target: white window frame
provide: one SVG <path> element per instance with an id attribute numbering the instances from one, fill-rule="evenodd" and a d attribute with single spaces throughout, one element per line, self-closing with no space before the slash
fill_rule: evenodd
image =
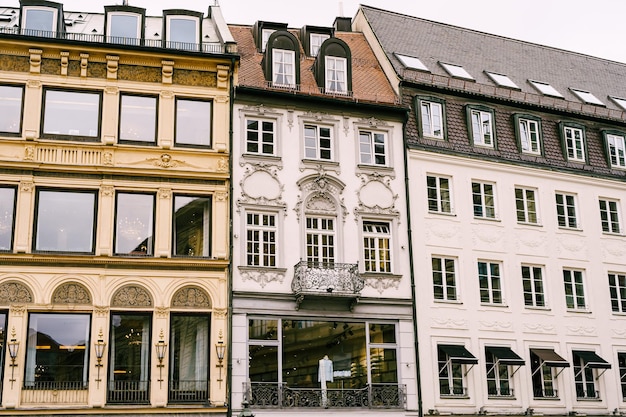
<path id="1" fill-rule="evenodd" d="M 310 56 L 314 57 L 318 55 L 319 51 L 320 48 L 324 41 L 330 38 L 331 37 L 327 34 L 311 33 L 310 36 L 309 40 L 310 52 L 309 50 Z"/>
<path id="2" fill-rule="evenodd" d="M 280 247 L 279 240 L 279 216 L 277 212 L 250 209 L 245 211 L 243 224 L 245 229 L 245 247 L 243 252 L 245 259 L 243 263 L 246 267 L 261 268 L 276 268 L 279 264 Z M 265 216 L 269 219 L 273 219 L 273 224 L 263 222 Z M 250 216 L 256 217 L 258 221 L 250 222 Z M 259 258 L 256 261 L 250 261 L 250 256 Z M 249 245 L 259 245 L 250 251 Z M 256 235 L 251 237 L 251 233 Z"/>
<path id="3" fill-rule="evenodd" d="M 333 56 L 325 56 L 325 91 L 334 93 L 345 94 L 347 93 L 347 68 L 348 64 L 346 58 Z"/>
<path id="4" fill-rule="evenodd" d="M 420 120 L 422 129 L 422 133 L 424 137 L 440 139 L 444 139 L 444 130 L 443 107 L 442 103 L 426 100 L 420 100 Z"/>
<path id="5" fill-rule="evenodd" d="M 139 45 L 141 37 L 141 29 L 142 17 L 140 14 L 127 12 L 116 11 L 112 12 L 107 12 L 107 25 L 106 32 L 109 42 L 116 43 L 130 44 L 135 45 Z M 134 39 L 124 38 L 120 36 L 114 35 L 111 32 L 112 18 L 116 16 L 120 16 L 135 17 L 137 20 L 136 33 Z"/>
<path id="6" fill-rule="evenodd" d="M 556 192 L 555 196 L 557 213 L 557 224 L 559 228 L 580 229 L 580 224 L 577 213 L 577 197 L 575 194 L 560 192 Z"/>
<path id="7" fill-rule="evenodd" d="M 480 301 L 481 305 L 495 305 L 500 306 L 505 305 L 504 289 L 503 284 L 503 265 L 501 261 L 481 260 L 477 260 L 477 270 L 479 281 Z M 480 265 L 485 264 L 487 275 L 480 274 Z M 492 266 L 497 266 L 497 274 L 494 274 L 492 270 Z M 483 300 L 483 293 L 486 292 L 488 300 Z M 499 292 L 499 300 L 496 298 Z M 486 287 L 482 284 L 486 282 Z"/>
<path id="8" fill-rule="evenodd" d="M 431 269 L 433 281 L 433 297 L 436 302 L 459 302 L 459 290 L 457 282 L 457 258 L 448 256 L 432 255 L 431 258 Z M 437 293 L 436 288 L 441 288 L 441 298 L 437 297 Z M 436 260 L 439 265 L 437 270 L 435 264 Z M 452 266 L 451 270 L 448 269 L 448 265 Z"/>
<path id="9" fill-rule="evenodd" d="M 314 264 L 332 264 L 338 262 L 338 255 L 337 251 L 338 247 L 338 223 L 336 217 L 325 216 L 321 215 L 307 214 L 305 217 L 304 228 L 305 226 L 305 258 L 307 262 Z M 317 249 L 318 253 L 315 257 L 308 249 Z M 313 221 L 316 221 L 319 226 L 315 227 L 312 226 Z M 316 242 L 312 242 L 310 238 L 316 237 Z M 332 222 L 332 229 L 328 227 L 329 222 Z M 329 249 L 329 253 L 324 254 L 325 249 Z"/>
<path id="10" fill-rule="evenodd" d="M 523 224 L 527 224 L 540 225 L 538 198 L 537 200 L 538 193 L 536 189 L 522 186 L 516 186 L 514 190 L 516 205 L 516 214 L 517 222 Z M 524 220 L 520 220 L 520 214 L 523 215 Z M 520 199 L 518 195 L 519 190 L 522 195 Z M 532 221 L 532 216 L 534 213 L 535 221 Z M 532 200 L 530 196 L 530 195 L 532 195 Z"/>
<path id="11" fill-rule="evenodd" d="M 472 200 L 474 217 L 477 218 L 494 220 L 497 219 L 496 188 L 496 184 L 491 182 L 476 181 L 472 181 L 471 185 L 472 187 Z"/>
<path id="12" fill-rule="evenodd" d="M 274 29 L 262 29 L 261 38 L 262 36 L 261 43 L 261 51 L 264 52 L 267 46 L 267 44 L 271 35 L 277 30 Z"/>
<path id="13" fill-rule="evenodd" d="M 544 278 L 545 274 L 545 267 L 541 265 L 526 264 L 522 264 L 521 267 L 522 285 L 523 291 L 524 304 L 526 308 L 547 308 L 547 304 L 546 287 Z M 524 272 L 526 267 L 528 272 L 528 276 L 526 279 Z M 538 301 L 538 296 L 541 296 L 542 301 Z M 530 305 L 527 300 L 527 295 L 530 299 Z M 540 285 L 540 289 L 536 288 Z"/>
<path id="14" fill-rule="evenodd" d="M 331 161 L 335 160 L 334 149 L 334 127 L 329 125 L 322 125 L 305 122 L 303 128 L 303 147 L 304 153 L 303 158 L 308 160 Z M 322 136 L 322 132 L 327 130 L 329 134 L 329 137 Z M 328 142 L 328 145 L 324 146 L 323 142 Z M 328 154 L 328 157 L 324 157 L 323 154 Z M 314 131 L 314 135 L 310 134 Z"/>
<path id="15" fill-rule="evenodd" d="M 358 139 L 359 149 L 359 163 L 363 165 L 386 167 L 390 166 L 391 162 L 391 158 L 389 132 L 364 129 L 358 129 L 359 141 Z M 384 163 L 377 163 L 377 158 L 384 158 Z M 383 149 L 382 153 L 378 150 L 382 146 Z M 382 137 L 382 144 L 380 141 Z"/>
<path id="16" fill-rule="evenodd" d="M 432 174 L 426 175 L 427 201 L 427 205 L 429 213 L 450 214 L 454 212 L 453 208 L 452 193 L 452 177 L 442 176 Z M 431 178 L 435 180 L 434 187 L 430 186 L 429 183 Z M 436 208 L 431 208 L 431 202 L 436 202 Z M 431 196 L 431 191 L 434 191 L 434 195 Z M 447 185 L 445 191 L 443 184 Z"/>
<path id="17" fill-rule="evenodd" d="M 572 311 L 588 311 L 589 309 L 587 301 L 585 283 L 585 277 L 584 270 L 573 268 L 563 268 L 563 276 L 566 305 L 567 310 Z M 571 298 L 571 303 L 568 303 L 568 298 Z"/>
<path id="18" fill-rule="evenodd" d="M 563 133 L 565 142 L 565 146 L 567 154 L 566 156 L 569 161 L 584 162 L 586 161 L 585 154 L 585 147 L 584 143 L 585 139 L 584 134 L 584 130 L 580 128 L 569 126 L 563 126 Z"/>
<path id="19" fill-rule="evenodd" d="M 602 228 L 603 233 L 618 234 L 622 234 L 620 210 L 620 202 L 619 200 L 604 198 L 599 198 L 599 205 Z"/>
<path id="20" fill-rule="evenodd" d="M 493 112 L 477 109 L 471 109 L 470 112 L 471 127 L 473 144 L 478 146 L 482 146 L 492 148 L 494 147 L 495 140 L 493 118 Z"/>
<path id="21" fill-rule="evenodd" d="M 51 36 L 49 35 L 45 35 L 47 31 L 43 31 L 39 29 L 27 29 L 26 25 L 27 21 L 28 13 L 30 10 L 37 11 L 42 11 L 53 12 L 52 21 L 52 28 L 51 33 L 55 33 L 59 31 L 58 24 L 58 9 L 50 7 L 40 6 L 26 6 L 22 8 L 23 17 L 21 19 L 21 26 L 22 30 L 27 30 L 35 33 L 35 36 Z M 37 34 L 38 31 L 41 34 Z"/>
<path id="22" fill-rule="evenodd" d="M 393 246 L 392 223 L 386 220 L 364 219 L 362 223 L 362 238 L 363 248 L 362 246 L 364 273 L 393 273 Z"/>
<path id="23" fill-rule="evenodd" d="M 201 19 L 197 17 L 192 16 L 178 15 L 168 15 L 166 18 L 167 43 L 170 48 L 174 47 L 180 49 L 185 49 L 196 50 L 199 46 Z M 189 42 L 173 41 L 172 38 L 171 20 L 187 20 L 195 22 L 194 42 Z M 185 46 L 185 44 L 193 45 L 193 48 L 180 48 L 179 44 Z"/>
<path id="24" fill-rule="evenodd" d="M 579 400 L 584 399 L 595 400 L 599 399 L 599 384 L 595 382 L 598 378 L 598 373 L 596 369 L 587 366 L 586 362 L 579 356 L 573 353 L 573 361 L 572 361 L 574 377 L 574 387 L 576 394 L 576 398 Z M 585 388 L 590 385 L 594 386 L 592 390 L 595 396 L 591 397 L 585 394 L 589 391 Z M 585 387 L 583 395 L 579 395 L 578 385 L 579 386 Z M 587 375 L 586 371 L 589 371 L 591 375 Z"/>
<path id="25" fill-rule="evenodd" d="M 246 115 L 244 118 L 244 122 L 243 131 L 244 129 L 243 146 L 244 154 L 264 156 L 278 156 L 278 134 L 277 130 L 278 124 L 276 119 L 271 119 L 259 117 L 252 115 Z M 272 137 L 271 145 L 272 147 L 272 152 L 264 152 L 263 150 L 266 143 L 264 140 L 266 134 L 271 133 Z M 258 129 L 256 130 L 248 128 L 248 121 L 253 121 L 258 123 Z M 253 143 L 257 144 L 257 151 L 255 152 L 248 150 L 248 145 Z M 249 140 L 248 132 L 254 132 L 256 135 L 256 141 Z M 270 132 L 264 129 L 264 123 L 271 123 L 272 127 L 272 131 Z"/>
<path id="26" fill-rule="evenodd" d="M 296 76 L 295 71 L 296 67 L 295 58 L 295 51 L 291 50 L 277 49 L 272 49 L 272 85 L 279 87 L 295 87 L 296 83 Z M 282 66 L 283 71 L 279 72 L 278 68 Z"/>
<path id="27" fill-rule="evenodd" d="M 612 312 L 620 314 L 626 314 L 626 274 L 622 273 L 610 272 L 608 273 L 609 283 L 609 287 L 611 303 Z"/>
<path id="28" fill-rule="evenodd" d="M 610 162 L 612 168 L 626 169 L 626 137 L 622 135 L 606 134 L 606 140 L 608 145 Z"/>
<path id="29" fill-rule="evenodd" d="M 519 118 L 519 127 L 520 141 L 522 152 L 525 153 L 535 155 L 541 155 L 540 129 L 538 121 L 524 118 Z"/>

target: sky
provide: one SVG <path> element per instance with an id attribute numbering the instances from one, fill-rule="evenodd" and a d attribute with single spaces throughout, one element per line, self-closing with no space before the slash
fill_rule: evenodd
<path id="1" fill-rule="evenodd" d="M 359 5 L 362 4 L 435 21 L 568 50 L 603 58 L 626 63 L 626 48 L 624 44 L 626 29 L 623 20 L 626 15 L 626 0 L 450 0 L 426 1 L 421 0 L 128 0 L 129 5 L 146 8 L 149 15 L 161 15 L 162 9 L 179 8 L 207 12 L 209 6 L 218 1 L 227 24 L 252 24 L 258 20 L 286 23 L 294 29 L 305 25 L 332 26 L 336 16 L 354 17 Z M 88 11 L 103 12 L 103 5 L 122 4 L 122 0 L 55 0 L 63 3 L 65 11 Z M 19 6 L 19 0 L 5 0 L 0 3 L 7 6 Z"/>

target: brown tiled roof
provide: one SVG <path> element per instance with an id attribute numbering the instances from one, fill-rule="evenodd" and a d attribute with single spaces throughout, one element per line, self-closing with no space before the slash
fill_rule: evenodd
<path id="1" fill-rule="evenodd" d="M 352 96 L 335 95 L 331 96 L 340 100 L 376 102 L 387 104 L 393 104 L 398 103 L 398 99 L 365 38 L 361 33 L 335 31 L 335 37 L 344 41 L 349 46 L 352 57 Z M 251 26 L 229 25 L 229 29 L 236 42 L 240 56 L 239 85 L 271 89 L 265 79 L 261 63 L 264 55 L 256 50 Z M 300 44 L 300 79 L 299 94 L 316 95 L 322 97 L 330 96 L 321 92 L 315 81 L 313 70 L 315 58 L 306 56 Z M 299 39 L 300 30 L 290 30 L 291 33 Z"/>

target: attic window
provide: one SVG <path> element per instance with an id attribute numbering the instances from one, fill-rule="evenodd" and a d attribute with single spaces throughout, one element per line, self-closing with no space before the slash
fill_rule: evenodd
<path id="1" fill-rule="evenodd" d="M 262 41 L 261 50 L 264 51 L 265 49 L 270 36 L 276 30 L 272 29 L 263 29 L 262 32 Z"/>
<path id="2" fill-rule="evenodd" d="M 536 81 L 529 80 L 529 81 L 533 87 L 535 87 L 538 91 L 544 95 L 549 96 L 557 97 L 559 98 L 563 98 L 563 96 L 553 87 L 550 84 Z"/>
<path id="3" fill-rule="evenodd" d="M 330 38 L 330 36 L 326 34 L 311 33 L 310 36 L 310 56 L 317 56 L 320 47 L 325 40 Z"/>
<path id="4" fill-rule="evenodd" d="M 429 72 L 429 69 L 422 63 L 420 59 L 416 57 L 399 54 L 395 54 L 399 61 L 407 68 L 423 71 Z"/>
<path id="5" fill-rule="evenodd" d="M 516 89 L 520 89 L 518 85 L 513 82 L 508 76 L 501 74 L 489 72 L 485 72 L 489 77 L 496 85 L 500 87 L 504 87 Z"/>
<path id="6" fill-rule="evenodd" d="M 138 41 L 141 37 L 141 17 L 139 14 L 124 12 L 109 12 L 107 18 L 107 33 L 109 37 L 109 41 L 113 43 L 132 44 L 139 45 Z"/>
<path id="7" fill-rule="evenodd" d="M 446 71 L 449 75 L 453 77 L 466 79 L 471 80 L 475 79 L 461 66 L 452 64 L 450 64 L 440 62 L 440 64 Z"/>
<path id="8" fill-rule="evenodd" d="M 604 106 L 605 104 L 596 97 L 591 93 L 586 91 L 580 90 L 578 90 L 570 88 L 571 91 L 582 101 L 588 104 L 591 104 Z"/>
<path id="9" fill-rule="evenodd" d="M 22 23 L 22 28 L 26 29 L 31 34 L 38 36 L 50 36 L 49 33 L 57 31 L 56 23 L 58 10 L 54 8 L 34 6 L 23 7 L 24 17 Z"/>
<path id="10" fill-rule="evenodd" d="M 626 98 L 621 98 L 613 96 L 609 96 L 610 99 L 616 104 L 621 108 L 619 109 L 626 111 Z"/>

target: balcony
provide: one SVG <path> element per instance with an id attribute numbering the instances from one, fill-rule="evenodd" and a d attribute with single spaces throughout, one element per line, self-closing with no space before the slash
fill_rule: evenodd
<path id="1" fill-rule="evenodd" d="M 209 390 L 208 381 L 182 380 L 172 380 L 169 384 L 168 402 L 171 403 L 182 404 L 193 403 L 197 404 L 200 403 L 209 403 Z"/>
<path id="2" fill-rule="evenodd" d="M 404 409 L 406 404 L 406 386 L 402 384 L 374 384 L 356 389 L 329 389 L 323 390 L 319 388 L 290 388 L 286 384 L 276 383 L 251 383 L 244 386 L 250 407 L 255 408 L 364 408 L 376 409 L 385 408 Z"/>
<path id="3" fill-rule="evenodd" d="M 52 381 L 26 381 L 21 393 L 21 402 L 24 404 L 49 404 L 78 405 L 83 405 L 87 404 L 88 398 L 88 386 L 86 382 L 82 381 L 64 381 L 60 382 Z"/>
<path id="4" fill-rule="evenodd" d="M 110 404 L 149 404 L 149 389 L 150 381 L 109 381 L 107 397 L 107 402 Z"/>
<path id="5" fill-rule="evenodd" d="M 302 261 L 294 266 L 294 278 L 292 282 L 292 290 L 296 298 L 296 309 L 299 310 L 305 301 L 312 301 L 335 302 L 346 304 L 351 311 L 359 299 L 361 290 L 365 287 L 365 282 L 359 273 L 357 264 L 344 264 L 328 262 L 312 262 Z"/>

